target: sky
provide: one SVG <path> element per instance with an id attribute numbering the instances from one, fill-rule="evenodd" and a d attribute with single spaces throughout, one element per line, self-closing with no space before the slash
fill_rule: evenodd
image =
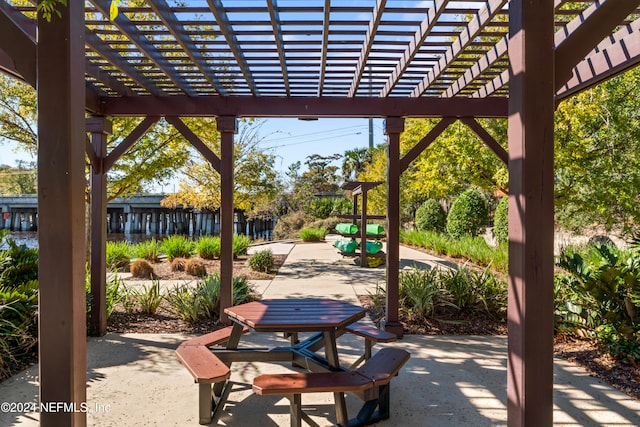
<path id="1" fill-rule="evenodd" d="M 258 134 L 260 147 L 276 156 L 276 169 L 282 172 L 286 171 L 289 165 L 297 161 L 302 162 L 301 172 L 306 170 L 304 163 L 308 155 L 315 154 L 326 156 L 338 153 L 342 155 L 345 151 L 357 148 L 366 148 L 369 144 L 369 120 L 365 118 L 323 118 L 313 121 L 303 121 L 293 118 L 272 118 L 268 119 L 260 119 L 261 123 Z M 37 161 L 26 152 L 22 151 L 15 152 L 16 145 L 4 140 L 0 144 L 0 164 L 15 166 L 17 160 Z M 384 143 L 386 139 L 383 130 L 383 119 L 373 119 L 373 125 L 374 135 L 373 140 L 374 146 Z M 155 190 L 164 191 L 173 184 L 169 184 Z M 335 165 L 340 166 L 341 162 L 337 161 Z"/>
<path id="2" fill-rule="evenodd" d="M 289 165 L 297 161 L 301 162 L 302 170 L 306 170 L 304 163 L 308 155 L 315 154 L 326 156 L 338 153 L 342 155 L 345 151 L 357 148 L 365 148 L 369 146 L 369 120 L 364 118 L 356 119 L 334 119 L 322 118 L 312 121 L 302 121 L 294 118 L 286 119 L 277 119 L 265 119 L 259 130 L 260 147 L 276 155 L 276 168 L 281 171 L 286 171 Z M 374 146 L 381 144 L 387 139 L 383 133 L 383 119 L 373 119 L 373 142 Z"/>

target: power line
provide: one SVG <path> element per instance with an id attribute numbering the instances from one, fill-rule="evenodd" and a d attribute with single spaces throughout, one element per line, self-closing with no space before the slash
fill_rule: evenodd
<path id="1" fill-rule="evenodd" d="M 278 145 L 267 147 L 262 147 L 267 150 L 272 149 L 286 147 L 297 145 L 305 144 L 315 142 L 328 140 L 348 136 L 357 135 L 361 135 L 363 132 L 355 132 L 349 133 L 339 135 L 329 136 L 324 138 L 320 138 L 306 141 L 296 142 L 285 144 Z"/>

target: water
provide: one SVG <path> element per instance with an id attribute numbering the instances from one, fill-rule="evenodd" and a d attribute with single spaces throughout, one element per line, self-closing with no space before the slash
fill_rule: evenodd
<path id="1" fill-rule="evenodd" d="M 153 239 L 160 240 L 167 237 L 166 235 L 140 234 L 130 234 L 126 235 L 122 233 L 107 233 L 107 241 L 127 241 L 133 243 L 137 243 L 139 242 Z M 13 231 L 9 233 L 8 237 L 14 240 L 19 245 L 25 245 L 30 248 L 38 248 L 38 236 L 37 232 L 15 232 Z"/>

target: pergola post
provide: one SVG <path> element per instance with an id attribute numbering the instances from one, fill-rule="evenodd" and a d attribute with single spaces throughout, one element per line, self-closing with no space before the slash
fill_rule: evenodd
<path id="1" fill-rule="evenodd" d="M 509 172 L 509 275 L 508 308 L 508 361 L 507 365 L 508 403 L 508 426 L 551 426 L 553 422 L 553 253 L 554 217 L 553 199 L 554 149 L 554 2 L 514 0 L 509 5 L 510 36 L 509 45 L 510 75 L 508 136 Z"/>
<path id="2" fill-rule="evenodd" d="M 103 117 L 94 117 L 87 120 L 87 129 L 91 135 L 91 142 L 96 164 L 91 167 L 90 195 L 90 251 L 91 309 L 89 333 L 94 336 L 101 336 L 105 334 L 107 329 L 106 300 L 106 232 L 107 196 L 107 183 L 106 172 L 103 168 L 103 164 L 107 151 L 107 136 L 111 134 L 112 128 L 111 122 Z"/>
<path id="3" fill-rule="evenodd" d="M 387 242 L 386 274 L 387 278 L 386 303 L 386 320 L 385 329 L 395 334 L 399 337 L 403 337 L 403 327 L 399 320 L 399 247 L 400 217 L 400 135 L 404 130 L 404 119 L 397 117 L 386 118 L 384 133 L 388 136 L 387 157 Z"/>
<path id="4" fill-rule="evenodd" d="M 37 73 L 38 123 L 39 295 L 39 366 L 40 398 L 41 403 L 65 403 L 69 409 L 74 404 L 78 409 L 86 400 L 86 330 L 85 259 L 86 254 L 85 223 L 85 81 L 84 2 L 72 1 L 65 7 L 58 8 L 60 16 L 54 15 L 49 23 L 38 14 Z M 86 414 L 81 411 L 66 410 L 57 412 L 45 411 L 40 413 L 40 426 L 86 426 Z"/>
<path id="5" fill-rule="evenodd" d="M 225 323 L 229 320 L 223 309 L 232 306 L 233 255 L 234 197 L 234 135 L 237 131 L 236 116 L 222 116 L 217 118 L 217 128 L 221 135 L 221 155 L 220 161 L 221 189 L 220 224 L 221 251 L 220 258 L 220 320 Z"/>

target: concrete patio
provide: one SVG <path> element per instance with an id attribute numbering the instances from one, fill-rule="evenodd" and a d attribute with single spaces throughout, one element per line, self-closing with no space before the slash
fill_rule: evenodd
<path id="1" fill-rule="evenodd" d="M 507 420 L 506 366 L 507 340 L 504 336 L 408 336 L 389 346 L 401 346 L 411 352 L 412 357 L 392 383 L 392 419 L 376 425 L 395 426 L 504 426 Z M 180 334 L 108 334 L 104 337 L 88 339 L 88 365 L 87 380 L 88 426 L 197 426 L 197 387 L 174 355 L 174 349 L 189 336 Z M 352 260 L 344 259 L 327 243 L 312 244 L 282 244 L 272 246 L 275 252 L 290 252 L 286 262 L 274 280 L 256 283 L 260 291 L 268 298 L 319 296 L 344 299 L 357 303 L 357 295 L 371 290 L 384 279 L 384 268 L 364 269 L 353 265 Z M 582 369 L 556 358 L 554 372 L 554 426 L 640 426 L 640 403 L 592 377 Z M 251 390 L 252 378 L 259 373 L 285 372 L 291 369 L 283 364 L 239 363 L 232 367 L 233 389 L 213 425 L 246 426 L 289 426 L 288 399 L 257 396 Z M 38 394 L 37 379 L 38 367 L 34 367 L 0 384 L 0 402 L 36 402 Z M 302 396 L 305 409 L 319 425 L 331 425 L 335 420 L 330 393 Z M 362 350 L 363 343 L 359 337 L 344 335 L 338 342 L 341 359 L 346 362 L 355 359 Z M 9 413 L 2 410 L 0 421 L 1 426 L 38 426 L 38 415 L 34 413 Z M 441 262 L 423 253 L 401 247 L 402 265 L 421 265 Z M 243 343 L 271 347 L 276 341 L 287 342 L 279 336 L 249 333 Z M 349 401 L 350 415 L 356 415 L 358 401 Z"/>

